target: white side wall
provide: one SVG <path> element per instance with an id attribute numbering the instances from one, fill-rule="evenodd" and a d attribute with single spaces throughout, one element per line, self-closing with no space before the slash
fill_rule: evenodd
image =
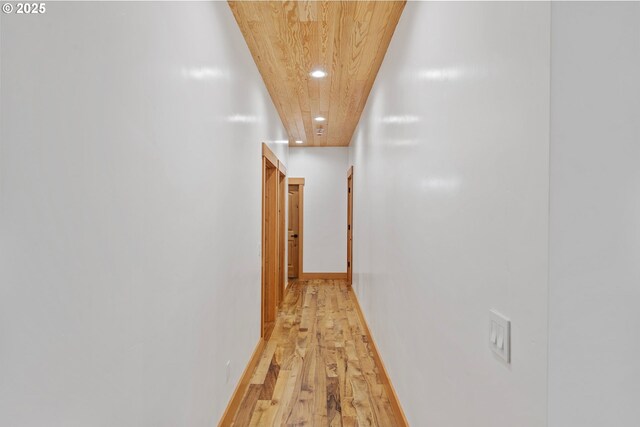
<path id="1" fill-rule="evenodd" d="M 547 385 L 547 303 L 550 8 L 546 3 L 409 3 L 403 14 L 371 94 L 351 148 L 355 174 L 354 204 L 355 288 L 410 424 L 455 427 L 538 427 L 546 425 Z M 507 367 L 495 358 L 489 347 L 489 310 L 493 307 L 512 319 L 513 363 Z"/>
<path id="2" fill-rule="evenodd" d="M 0 425 L 17 427 L 156 426 L 210 426 L 216 424 L 259 338 L 261 141 L 285 139 L 283 129 L 227 3 L 115 2 L 49 2 L 45 16 L 2 15 L 0 187 Z M 225 361 L 232 360 L 230 382 L 225 381 Z"/>
<path id="3" fill-rule="evenodd" d="M 349 167 L 349 149 L 345 147 L 291 147 L 289 151 L 289 162 L 288 173 L 290 177 L 305 177 L 304 202 L 304 213 L 303 264 L 304 272 L 346 272 L 347 182 L 347 171 Z"/>
<path id="4" fill-rule="evenodd" d="M 634 427 L 640 425 L 640 194 L 640 3 L 553 3 L 552 10 L 551 174 L 550 229 L 549 427 L 599 427 L 603 426 Z"/>

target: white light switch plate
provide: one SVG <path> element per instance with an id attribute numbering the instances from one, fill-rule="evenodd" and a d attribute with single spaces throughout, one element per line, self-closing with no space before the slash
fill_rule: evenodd
<path id="1" fill-rule="evenodd" d="M 511 342 L 510 335 L 510 320 L 495 310 L 490 310 L 490 332 L 489 330 L 490 346 L 492 351 L 507 363 L 511 361 L 510 356 L 511 350 L 510 346 Z"/>

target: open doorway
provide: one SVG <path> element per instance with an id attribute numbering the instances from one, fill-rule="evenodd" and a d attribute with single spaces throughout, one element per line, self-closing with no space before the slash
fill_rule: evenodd
<path id="1" fill-rule="evenodd" d="M 288 204 L 289 208 L 288 229 L 287 233 L 288 241 L 288 252 L 287 275 L 289 279 L 296 279 L 301 277 L 303 270 L 303 228 L 304 190 L 304 178 L 289 178 L 288 183 Z"/>
<path id="2" fill-rule="evenodd" d="M 262 169 L 262 270 L 261 311 L 261 336 L 266 339 L 270 336 L 276 321 L 278 307 L 283 298 L 284 290 L 284 280 L 285 258 L 284 254 L 285 220 L 284 188 L 286 180 L 286 170 L 279 160 L 266 144 L 263 144 Z"/>
<path id="3" fill-rule="evenodd" d="M 348 193 L 347 214 L 347 281 L 350 286 L 352 283 L 352 276 L 353 254 L 352 240 L 353 232 L 353 166 L 351 166 L 348 171 L 347 182 Z"/>

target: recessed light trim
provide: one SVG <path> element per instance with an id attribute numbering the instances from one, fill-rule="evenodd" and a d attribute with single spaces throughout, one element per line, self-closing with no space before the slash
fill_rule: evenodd
<path id="1" fill-rule="evenodd" d="M 295 143 L 298 144 L 302 144 L 305 142 L 301 140 L 296 140 Z"/>
<path id="2" fill-rule="evenodd" d="M 316 116 L 314 120 L 318 122 L 323 122 L 327 119 L 321 116 L 318 116 L 317 118 Z"/>
<path id="3" fill-rule="evenodd" d="M 313 70 L 310 74 L 311 77 L 316 78 L 323 78 L 327 76 L 327 72 L 324 71 L 320 69 L 315 69 L 317 70 Z"/>

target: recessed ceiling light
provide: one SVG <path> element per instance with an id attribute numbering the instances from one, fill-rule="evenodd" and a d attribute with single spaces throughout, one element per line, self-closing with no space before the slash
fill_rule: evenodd
<path id="1" fill-rule="evenodd" d="M 295 143 L 298 144 L 303 144 L 303 141 L 301 140 L 296 140 Z"/>
<path id="2" fill-rule="evenodd" d="M 317 70 L 313 70 L 310 74 L 312 77 L 317 78 L 324 78 L 327 74 L 325 71 L 318 69 Z"/>
<path id="3" fill-rule="evenodd" d="M 315 117 L 315 121 L 320 122 L 324 122 L 326 119 L 324 117 L 318 116 L 319 117 Z"/>

